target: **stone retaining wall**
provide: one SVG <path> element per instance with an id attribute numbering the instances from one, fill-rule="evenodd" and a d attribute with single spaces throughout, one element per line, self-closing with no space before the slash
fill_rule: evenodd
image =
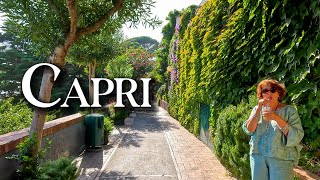
<path id="1" fill-rule="evenodd" d="M 85 148 L 85 135 L 84 116 L 79 113 L 61 118 L 45 123 L 43 134 L 43 138 L 42 143 L 43 145 L 47 144 L 48 140 L 52 142 L 47 152 L 45 159 L 47 160 L 49 159 L 53 160 L 58 158 L 62 156 L 78 156 Z M 12 179 L 13 176 L 18 166 L 17 162 L 4 158 L 16 153 L 17 153 L 16 146 L 21 142 L 28 136 L 28 132 L 29 128 L 26 128 L 19 131 L 11 132 L 0 136 L 0 179 L 3 180 Z"/>

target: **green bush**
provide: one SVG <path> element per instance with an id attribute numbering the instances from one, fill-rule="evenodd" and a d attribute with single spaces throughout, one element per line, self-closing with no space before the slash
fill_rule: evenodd
<path id="1" fill-rule="evenodd" d="M 107 113 L 109 115 L 106 115 L 106 112 L 105 115 L 106 116 L 109 116 L 111 120 L 112 120 L 115 125 L 122 125 L 124 124 L 124 120 L 127 116 L 128 117 L 130 110 L 126 108 L 124 108 L 114 107 L 115 103 L 116 102 L 111 102 L 113 103 L 109 103 L 107 107 L 108 108 Z"/>
<path id="2" fill-rule="evenodd" d="M 156 96 L 157 98 L 162 100 L 167 101 L 167 95 L 166 88 L 166 84 L 162 84 L 157 91 Z"/>
<path id="3" fill-rule="evenodd" d="M 114 117 L 116 112 L 114 105 L 117 103 L 115 102 L 112 101 L 112 102 L 107 105 L 107 115 L 110 117 Z"/>
<path id="4" fill-rule="evenodd" d="M 78 176 L 77 172 L 77 168 L 75 164 L 71 159 L 65 158 L 61 158 L 57 160 L 43 163 L 45 164 L 40 164 L 40 162 L 44 157 L 48 147 L 41 148 L 39 154 L 37 158 L 32 158 L 32 148 L 35 143 L 35 134 L 26 138 L 23 142 L 19 143 L 17 147 L 18 149 L 18 154 L 15 154 L 10 157 L 5 157 L 8 159 L 15 160 L 19 162 L 19 166 L 17 170 L 17 179 L 30 180 L 43 180 L 47 179 L 62 180 L 73 180 Z M 49 141 L 48 146 L 52 143 Z"/>
<path id="5" fill-rule="evenodd" d="M 106 116 L 104 118 L 104 131 L 105 131 L 109 134 L 113 129 L 113 122 L 110 117 Z"/>
<path id="6" fill-rule="evenodd" d="M 4 134 L 10 132 L 22 129 L 27 127 L 30 126 L 32 120 L 33 114 L 33 113 L 32 109 L 28 107 L 26 103 L 21 101 L 14 105 L 13 102 L 13 98 L 9 98 L 5 100 L 0 100 L 0 134 Z"/>
<path id="7" fill-rule="evenodd" d="M 27 103 L 22 101 L 22 100 L 15 104 L 14 102 L 14 98 L 9 98 L 4 100 L 0 100 L 0 135 L 3 134 L 29 127 L 31 124 L 33 115 L 33 111 L 32 109 L 28 107 Z M 46 119 L 48 121 L 52 120 L 59 116 L 61 116 L 61 114 L 59 110 L 55 111 L 52 111 L 47 114 Z"/>
<path id="8" fill-rule="evenodd" d="M 37 158 L 32 158 L 32 148 L 35 143 L 35 134 L 31 135 L 33 136 L 28 137 L 22 142 L 17 145 L 18 153 L 19 154 L 15 154 L 10 157 L 5 157 L 8 159 L 15 160 L 19 162 L 19 166 L 17 170 L 17 175 L 18 179 L 34 179 L 36 178 L 39 171 L 38 166 L 39 168 L 39 160 L 43 158 L 44 156 L 45 151 L 41 150 Z"/>
<path id="9" fill-rule="evenodd" d="M 307 169 L 312 172 L 320 176 L 320 154 L 317 155 L 313 150 L 307 148 L 307 146 L 304 146 L 303 150 L 301 152 L 301 157 L 299 163 L 299 165 L 303 167 L 305 169 Z"/>
<path id="10" fill-rule="evenodd" d="M 123 125 L 124 123 L 124 119 L 129 115 L 127 110 L 125 109 L 117 109 L 116 107 L 116 111 L 114 116 L 110 118 L 113 119 L 114 123 L 114 124 Z"/>
<path id="11" fill-rule="evenodd" d="M 216 153 L 222 164 L 224 164 L 232 174 L 240 179 L 250 179 L 251 177 L 250 171 L 249 154 L 249 150 L 250 148 L 248 143 L 250 138 L 243 132 L 242 127 L 243 122 L 247 120 L 250 114 L 252 109 L 257 103 L 256 97 L 252 94 L 249 98 L 249 104 L 243 101 L 237 106 L 230 105 L 225 108 L 221 112 L 217 121 L 217 126 L 215 130 L 214 139 L 214 145 Z"/>
<path id="12" fill-rule="evenodd" d="M 106 116 L 104 118 L 104 143 L 106 146 L 109 142 L 109 135 L 113 129 L 113 124 L 114 124 L 112 119 L 110 117 Z"/>
<path id="13" fill-rule="evenodd" d="M 39 174 L 37 175 L 37 179 L 42 180 L 74 180 L 77 178 L 78 174 L 76 163 L 72 162 L 72 159 L 63 157 L 63 158 L 58 159 L 58 160 L 47 162 L 40 166 L 39 170 Z"/>

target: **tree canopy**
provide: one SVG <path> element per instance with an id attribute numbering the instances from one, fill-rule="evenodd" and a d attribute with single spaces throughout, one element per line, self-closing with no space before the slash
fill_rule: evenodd
<path id="1" fill-rule="evenodd" d="M 4 12 L 6 17 L 5 26 L 9 32 L 19 35 L 20 41 L 26 41 L 32 48 L 36 55 L 47 57 L 52 54 L 55 48 L 61 45 L 65 45 L 69 46 L 81 38 L 81 36 L 89 34 L 98 30 L 102 27 L 108 27 L 103 30 L 105 31 L 112 32 L 120 27 L 126 22 L 128 22 L 134 25 L 142 23 L 146 26 L 155 26 L 160 23 L 156 17 L 150 17 L 153 2 L 142 0 L 123 0 L 113 1 L 105 0 L 87 1 L 83 0 L 73 1 L 54 0 L 44 1 L 30 1 L 20 0 L 16 1 L 4 0 L 0 2 L 0 12 Z"/>
<path id="2" fill-rule="evenodd" d="M 110 34 L 106 32 L 103 31 L 103 32 L 91 34 L 87 36 L 80 39 L 79 42 L 72 47 L 67 57 L 67 60 L 80 66 L 86 66 L 94 60 L 99 64 L 106 64 L 112 59 L 116 56 L 120 54 L 122 50 L 121 45 L 122 38 L 120 34 Z"/>
<path id="3" fill-rule="evenodd" d="M 133 43 L 137 43 L 141 46 L 147 50 L 151 52 L 155 52 L 157 50 L 159 43 L 158 41 L 148 36 L 139 36 L 141 37 L 137 37 L 129 39 L 128 40 L 128 41 Z"/>
<path id="4" fill-rule="evenodd" d="M 6 33 L 0 33 L 0 45 L 1 43 L 0 50 L 0 90 L 1 88 L 0 97 L 2 98 L 7 97 L 20 96 L 21 86 L 21 80 L 26 70 L 34 64 L 44 61 L 33 56 L 32 53 L 25 48 L 25 44 L 16 40 L 16 36 L 10 33 L 4 32 Z"/>

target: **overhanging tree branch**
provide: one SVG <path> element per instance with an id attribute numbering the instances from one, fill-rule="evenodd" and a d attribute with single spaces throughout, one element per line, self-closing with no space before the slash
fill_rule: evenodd
<path id="1" fill-rule="evenodd" d="M 76 41 L 77 23 L 78 22 L 77 9 L 77 4 L 76 0 L 68 0 L 66 1 L 69 13 L 70 19 L 70 30 L 68 34 L 67 38 L 64 45 L 65 50 L 68 51 L 69 47 Z"/>
<path id="2" fill-rule="evenodd" d="M 118 0 L 111 9 L 109 9 L 105 15 L 97 21 L 95 23 L 91 24 L 84 28 L 81 28 L 78 30 L 76 35 L 77 39 L 84 35 L 92 33 L 99 30 L 109 18 L 113 15 L 120 9 L 121 9 L 125 0 Z"/>

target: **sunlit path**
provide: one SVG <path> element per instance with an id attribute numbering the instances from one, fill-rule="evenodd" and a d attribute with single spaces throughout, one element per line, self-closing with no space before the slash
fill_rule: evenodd
<path id="1" fill-rule="evenodd" d="M 200 141 L 185 129 L 162 108 L 155 107 L 152 111 L 135 111 L 135 115 L 133 123 L 127 122 L 128 129 L 122 128 L 122 137 L 119 137 L 120 140 L 107 148 L 91 161 L 91 167 L 96 167 L 88 171 L 78 178 L 80 179 L 153 179 L 195 179 L 199 180 L 204 179 L 232 179 L 226 170 L 215 157 L 210 150 Z M 97 166 L 94 165 L 95 162 L 100 164 Z M 95 153 L 90 152 L 91 156 Z M 101 159 L 97 159 L 100 155 Z M 85 172 L 85 167 L 82 171 Z M 83 162 L 83 167 L 85 163 Z"/>

